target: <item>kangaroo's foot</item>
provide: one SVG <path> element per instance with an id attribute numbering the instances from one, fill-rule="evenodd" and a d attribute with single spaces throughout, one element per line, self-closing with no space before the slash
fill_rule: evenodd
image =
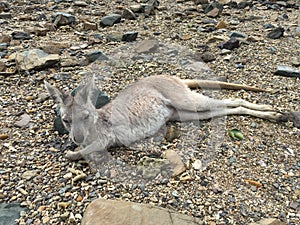
<path id="1" fill-rule="evenodd" d="M 81 151 L 75 151 L 77 152 L 71 151 L 67 151 L 66 155 L 65 156 L 66 158 L 72 161 L 74 161 L 82 159 L 83 157 L 80 152 Z"/>

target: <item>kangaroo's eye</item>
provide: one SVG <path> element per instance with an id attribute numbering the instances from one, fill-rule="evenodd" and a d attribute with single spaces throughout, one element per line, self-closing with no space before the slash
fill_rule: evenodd
<path id="1" fill-rule="evenodd" d="M 65 119 L 63 119 L 63 122 L 67 124 L 71 123 L 70 122 L 69 120 Z"/>
<path id="2" fill-rule="evenodd" d="M 85 120 L 89 118 L 89 112 L 87 110 L 84 114 L 84 118 L 83 116 L 84 120 Z"/>
<path id="3" fill-rule="evenodd" d="M 72 122 L 71 119 L 65 116 L 64 117 L 63 115 L 62 120 L 65 124 L 70 124 Z"/>

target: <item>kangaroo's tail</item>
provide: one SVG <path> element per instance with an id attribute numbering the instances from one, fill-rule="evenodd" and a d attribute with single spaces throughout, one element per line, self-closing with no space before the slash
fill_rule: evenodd
<path id="1" fill-rule="evenodd" d="M 186 80 L 182 80 L 182 82 L 192 89 L 198 88 L 209 89 L 222 89 L 239 90 L 243 90 L 259 92 L 270 92 L 273 90 L 269 89 L 264 89 L 256 87 L 238 84 L 223 82 L 219 81 L 207 80 L 196 80 L 184 79 Z"/>

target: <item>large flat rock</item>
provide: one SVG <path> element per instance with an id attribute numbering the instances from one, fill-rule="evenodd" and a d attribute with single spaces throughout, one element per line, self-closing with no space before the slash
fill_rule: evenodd
<path id="1" fill-rule="evenodd" d="M 190 216 L 178 213 L 171 210 L 151 205 L 129 202 L 117 200 L 96 199 L 88 206 L 86 210 L 82 221 L 82 225 L 193 225 L 200 224 L 200 219 Z"/>

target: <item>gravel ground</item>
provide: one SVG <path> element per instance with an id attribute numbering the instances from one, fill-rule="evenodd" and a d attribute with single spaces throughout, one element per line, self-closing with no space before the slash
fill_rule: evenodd
<path id="1" fill-rule="evenodd" d="M 161 181 L 154 180 L 145 184 L 132 181 L 116 182 L 100 173 L 95 166 L 83 162 L 70 162 L 64 158 L 64 152 L 71 147 L 66 135 L 61 137 L 52 127 L 55 107 L 52 100 L 44 98 L 45 92 L 43 81 L 45 79 L 67 90 L 71 90 L 90 74 L 95 73 L 100 88 L 112 97 L 128 84 L 139 77 L 163 73 L 179 76 L 183 78 L 225 78 L 229 81 L 244 84 L 273 89 L 276 93 L 257 93 L 242 91 L 203 91 L 209 95 L 221 98 L 241 98 L 253 102 L 273 105 L 275 109 L 283 111 L 299 111 L 300 88 L 298 78 L 275 76 L 276 65 L 293 66 L 300 54 L 299 0 L 295 2 L 293 9 L 270 2 L 271 8 L 262 1 L 251 1 L 253 6 L 240 9 L 225 5 L 222 14 L 215 18 L 207 17 L 200 6 L 191 1 L 180 1 L 162 0 L 154 15 L 146 16 L 141 12 L 137 20 L 125 20 L 113 26 L 86 31 L 81 30 L 83 21 L 98 22 L 103 15 L 120 11 L 127 7 L 140 3 L 136 1 L 91 1 L 84 7 L 74 6 L 73 1 L 6 1 L 10 7 L 11 19 L 0 19 L 1 24 L 0 31 L 4 34 L 10 34 L 14 31 L 37 27 L 44 15 L 49 24 L 52 12 L 68 12 L 75 16 L 77 23 L 71 26 L 63 26 L 56 30 L 47 32 L 46 36 L 35 36 L 29 40 L 12 40 L 1 60 L 6 61 L 10 54 L 37 47 L 45 48 L 51 43 L 61 44 L 63 49 L 59 53 L 62 58 L 84 58 L 85 53 L 98 48 L 121 65 L 106 67 L 97 62 L 86 66 L 58 66 L 40 71 L 21 71 L 9 76 L 0 76 L 0 144 L 0 173 L 1 177 L 0 190 L 0 202 L 17 202 L 29 209 L 22 214 L 19 224 L 79 224 L 86 206 L 94 199 L 100 197 L 146 203 L 173 209 L 180 212 L 202 218 L 205 224 L 245 224 L 267 217 L 277 218 L 291 225 L 300 223 L 300 180 L 299 129 L 293 127 L 291 123 L 278 124 L 246 116 L 235 116 L 192 124 L 174 124 L 180 131 L 180 137 L 171 142 L 163 141 L 150 149 L 148 145 L 142 144 L 138 146 L 144 151 L 132 151 L 128 148 L 117 149 L 119 158 L 134 164 L 144 155 L 161 153 L 166 149 L 173 149 L 183 156 L 188 167 L 187 171 L 180 176 Z M 153 61 L 134 60 L 132 50 L 137 42 L 108 42 L 105 37 L 109 34 L 139 31 L 138 41 L 155 37 L 166 48 L 177 48 L 179 52 L 175 63 L 162 52 L 154 56 Z M 221 41 L 213 42 L 219 36 L 228 37 L 228 31 L 234 31 L 249 35 L 239 47 L 224 56 L 216 45 Z M 179 65 L 178 61 L 186 59 L 189 54 L 200 55 L 205 51 L 214 56 L 214 60 L 205 64 L 211 70 L 191 71 Z M 271 39 L 266 36 L 273 28 L 263 28 L 267 24 L 285 28 L 284 36 L 278 39 Z M 210 161 L 204 171 L 196 170 L 192 163 L 203 157 Z M 244 136 L 243 140 L 232 140 L 226 133 L 232 129 L 239 129 Z M 214 27 L 221 19 L 226 22 L 227 28 L 204 32 L 201 28 Z M 18 128 L 15 123 L 20 120 L 23 114 L 30 115 L 29 125 Z M 104 37 L 99 43 L 90 44 L 94 33 Z M 210 147 L 213 141 L 217 142 L 214 148 Z M 74 48 L 85 44 L 85 47 Z"/>

